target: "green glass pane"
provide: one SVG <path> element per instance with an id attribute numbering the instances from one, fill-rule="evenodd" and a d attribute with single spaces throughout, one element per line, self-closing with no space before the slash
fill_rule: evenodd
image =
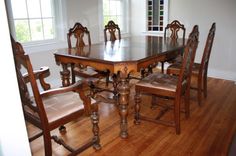
<path id="1" fill-rule="evenodd" d="M 160 15 L 163 15 L 163 11 L 160 11 Z"/>
<path id="2" fill-rule="evenodd" d="M 14 21 L 15 25 L 16 37 L 18 41 L 22 43 L 30 41 L 30 35 L 29 28 L 27 20 L 16 20 Z"/>

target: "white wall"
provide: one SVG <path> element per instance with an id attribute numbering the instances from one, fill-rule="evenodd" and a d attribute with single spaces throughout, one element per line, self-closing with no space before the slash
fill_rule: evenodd
<path id="1" fill-rule="evenodd" d="M 186 25 L 188 32 L 190 32 L 194 24 L 199 24 L 200 34 L 200 42 L 197 53 L 196 57 L 196 61 L 199 62 L 202 56 L 203 50 L 205 43 L 206 37 L 212 23 L 216 21 L 216 34 L 209 65 L 210 70 L 209 71 L 209 75 L 222 78 L 236 81 L 236 63 L 235 59 L 236 57 L 236 53 L 234 49 L 234 44 L 236 43 L 235 32 L 235 28 L 236 22 L 235 18 L 236 12 L 236 0 L 196 0 L 170 0 L 170 12 L 169 17 L 170 21 L 177 19 L 184 23 Z"/>
<path id="2" fill-rule="evenodd" d="M 236 0 L 210 0 L 206 1 L 202 0 L 169 0 L 169 21 L 176 19 L 184 23 L 187 29 L 187 34 L 190 32 L 194 24 L 198 24 L 200 31 L 200 41 L 196 57 L 196 62 L 200 62 L 202 55 L 206 37 L 212 22 L 216 22 L 216 34 L 209 66 L 209 76 L 232 80 L 236 81 L 236 61 L 234 61 L 236 54 L 233 49 L 233 44 L 236 43 L 236 39 L 233 35 L 235 31 L 234 32 L 234 27 L 236 24 L 236 20 L 234 20 L 236 14 L 236 10 L 235 8 L 236 4 Z M 91 34 L 92 43 L 96 43 L 100 41 L 100 34 L 102 34 L 100 27 L 99 18 L 99 8 L 101 8 L 100 0 L 65 0 L 66 5 L 67 23 L 68 28 L 73 26 L 75 22 L 80 22 L 90 30 Z M 130 16 L 131 14 L 130 21 L 131 26 L 130 28 L 131 34 L 135 35 L 142 34 L 146 31 L 146 0 L 130 0 Z M 48 60 L 47 56 L 43 56 L 43 52 L 41 57 L 45 57 L 45 59 L 41 58 L 39 63 L 37 57 L 41 54 L 31 54 L 33 64 L 43 65 L 47 65 L 54 68 L 58 71 L 60 67 L 54 65 L 54 59 L 51 59 L 51 64 L 41 60 Z"/>
<path id="3" fill-rule="evenodd" d="M 216 34 L 209 66 L 209 76 L 232 80 L 236 81 L 236 61 L 233 60 L 236 58 L 236 53 L 233 48 L 233 44 L 236 43 L 235 32 L 234 28 L 236 24 L 235 16 L 236 14 L 236 1 L 234 0 L 195 0 L 169 0 L 169 21 L 176 19 L 184 23 L 187 29 L 187 35 L 191 30 L 194 24 L 199 24 L 200 34 L 200 41 L 196 57 L 196 62 L 200 62 L 202 55 L 206 37 L 209 29 L 212 23 L 216 21 Z M 132 18 L 131 26 L 132 34 L 142 34 L 145 28 L 146 8 L 145 4 L 146 0 L 131 0 L 132 5 L 131 10 L 131 20 Z M 140 27 L 136 28 L 138 24 Z"/>
<path id="4" fill-rule="evenodd" d="M 0 156 L 11 156 L 15 155 L 22 156 L 30 156 L 31 154 L 27 134 L 23 115 L 21 103 L 16 76 L 14 63 L 11 45 L 8 26 L 5 7 L 5 1 L 0 1 L 0 15 L 1 27 L 0 32 L 1 36 L 0 41 L 1 59 L 0 63 L 1 69 L 0 84 L 1 88 L 0 93 L 1 96 L 0 101 L 0 121 L 1 125 L 0 132 Z"/>
<path id="5" fill-rule="evenodd" d="M 67 12 L 68 24 L 68 28 L 71 28 L 76 22 L 80 22 L 83 26 L 85 26 L 89 29 L 92 43 L 96 43 L 100 41 L 100 35 L 101 33 L 99 29 L 99 14 L 98 16 L 99 10 L 99 4 L 102 5 L 98 2 L 101 0 L 67 0 Z"/>

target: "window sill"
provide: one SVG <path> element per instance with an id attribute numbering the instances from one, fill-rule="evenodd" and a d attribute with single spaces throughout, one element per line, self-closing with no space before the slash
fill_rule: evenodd
<path id="1" fill-rule="evenodd" d="M 145 35 L 156 36 L 163 36 L 164 34 L 164 32 L 160 32 L 150 31 L 146 31 L 142 33 Z"/>

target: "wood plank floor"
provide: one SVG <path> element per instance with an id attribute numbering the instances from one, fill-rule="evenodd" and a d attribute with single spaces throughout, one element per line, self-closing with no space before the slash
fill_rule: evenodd
<path id="1" fill-rule="evenodd" d="M 92 147 L 80 154 L 98 156 L 102 155 L 107 156 L 113 155 L 126 156 L 150 156 L 154 155 L 175 156 L 184 156 L 188 155 L 201 156 L 223 156 L 227 155 L 228 148 L 232 137 L 236 131 L 236 85 L 231 81 L 209 78 L 208 81 L 208 95 L 207 99 L 203 100 L 203 104 L 200 108 L 197 104 L 196 94 L 195 90 L 191 92 L 191 114 L 189 119 L 185 119 L 184 114 L 181 114 L 181 134 L 176 136 L 174 127 L 169 127 L 152 123 L 143 120 L 140 125 L 133 125 L 133 103 L 134 105 L 133 96 L 134 92 L 131 88 L 132 96 L 130 99 L 128 122 L 128 129 L 129 135 L 128 139 L 121 139 L 119 136 L 119 116 L 116 107 L 112 104 L 105 103 L 101 102 L 99 106 L 100 120 L 100 136 L 102 148 L 100 151 L 95 151 Z M 87 119 L 80 119 L 79 122 L 74 122 L 67 125 L 67 133 L 61 136 L 57 129 L 53 132 L 61 137 L 75 147 L 82 143 L 84 140 L 88 140 L 91 135 L 91 123 L 88 117 Z M 42 137 L 30 143 L 33 155 L 44 155 L 44 150 Z M 150 115 L 154 114 L 154 112 L 159 110 L 150 110 L 150 97 L 146 96 L 143 99 L 141 111 Z M 64 148 L 59 145 L 53 143 L 53 155 L 58 156 L 69 154 Z M 38 131 L 31 125 L 29 123 L 27 127 L 30 135 Z M 166 114 L 166 119 L 171 118 L 173 113 L 171 111 Z"/>

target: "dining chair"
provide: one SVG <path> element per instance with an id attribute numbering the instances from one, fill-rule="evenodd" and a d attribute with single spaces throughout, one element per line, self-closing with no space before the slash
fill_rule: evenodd
<path id="1" fill-rule="evenodd" d="M 44 67 L 39 70 L 33 71 L 32 65 L 29 57 L 24 51 L 22 45 L 18 42 L 11 38 L 14 57 L 16 67 L 16 71 L 22 106 L 24 114 L 25 120 L 41 130 L 39 133 L 29 138 L 30 142 L 42 136 L 43 136 L 44 146 L 44 151 L 46 156 L 51 156 L 53 152 L 51 139 L 64 147 L 72 154 L 69 155 L 75 155 L 83 151 L 92 145 L 97 151 L 101 148 L 99 136 L 98 117 L 98 108 L 96 100 L 92 100 L 84 94 L 83 88 L 84 84 L 82 82 L 78 82 L 68 87 L 59 88 L 55 89 L 50 89 L 50 85 L 45 82 L 44 78 L 49 76 L 49 69 L 46 67 Z M 64 125 L 72 121 L 75 122 L 77 119 L 90 116 L 92 123 L 92 129 L 93 137 L 83 145 L 79 148 L 75 149 L 66 144 L 63 140 L 56 135 L 52 134 L 52 130 L 59 128 L 60 132 L 65 133 L 60 135 L 66 135 L 66 129 Z M 44 90 L 45 91 L 40 92 L 39 89 L 38 84 L 36 80 L 38 80 Z M 31 98 L 31 92 L 30 94 L 28 86 L 31 86 L 33 96 Z M 23 69 L 26 69 L 27 73 L 25 74 L 22 73 Z"/>
<path id="2" fill-rule="evenodd" d="M 162 124 L 169 126 L 175 127 L 176 134 L 180 134 L 180 116 L 181 108 L 180 110 L 181 100 L 183 96 L 185 103 L 185 108 L 184 110 L 186 119 L 189 117 L 189 98 L 190 84 L 192 67 L 195 56 L 196 51 L 198 44 L 199 33 L 197 24 L 193 28 L 193 29 L 188 38 L 187 43 L 184 50 L 184 58 L 181 66 L 181 70 L 179 76 L 165 74 L 163 73 L 153 73 L 146 77 L 140 81 L 135 85 L 135 107 L 134 105 L 135 111 L 135 117 L 134 124 L 140 124 L 140 120 L 150 121 L 155 123 Z M 141 94 L 149 94 L 155 97 L 163 97 L 167 100 L 173 100 L 173 105 L 171 106 L 166 105 L 164 109 L 160 111 L 156 118 L 152 118 L 149 116 L 140 114 L 141 106 Z M 174 121 L 169 121 L 159 119 L 165 114 L 163 113 L 170 109 L 173 109 L 174 115 Z"/>
<path id="3" fill-rule="evenodd" d="M 113 22 L 115 21 L 110 20 L 107 24 L 106 26 L 105 24 L 104 33 L 104 39 L 105 43 L 109 40 L 107 39 L 108 37 L 107 33 L 109 32 L 110 37 L 110 41 L 114 42 L 114 41 L 118 39 L 119 41 L 121 38 L 121 34 L 120 29 L 118 25 Z"/>
<path id="4" fill-rule="evenodd" d="M 75 47 L 78 49 L 83 49 L 84 46 L 91 46 L 91 41 L 90 34 L 89 30 L 80 23 L 74 23 L 76 24 L 72 27 L 74 28 L 70 28 L 68 34 L 67 32 L 67 36 L 68 48 L 73 48 L 72 44 L 73 38 L 74 36 L 75 42 Z M 106 77 L 106 86 L 108 86 L 109 80 L 110 71 L 101 71 L 97 70 L 90 66 L 84 67 L 82 65 L 78 64 L 74 65 L 74 64 L 71 65 L 72 69 L 72 80 L 73 84 L 75 81 L 75 76 L 78 76 L 84 78 L 92 78 L 90 77 L 97 78 Z M 83 40 L 86 38 L 87 38 L 87 40 Z"/>
<path id="5" fill-rule="evenodd" d="M 181 39 L 182 37 L 183 41 L 184 44 L 185 39 L 185 32 L 186 30 L 183 24 L 182 24 L 177 20 L 175 20 L 173 21 L 166 26 L 164 32 L 164 38 L 169 37 L 173 40 L 173 42 L 179 38 L 179 34 L 182 33 Z M 175 58 L 176 58 L 176 55 L 171 55 L 166 58 L 166 60 L 161 62 L 161 70 L 163 74 L 164 72 L 164 66 L 165 62 L 173 63 Z"/>
<path id="6" fill-rule="evenodd" d="M 198 100 L 199 107 L 201 105 L 202 101 L 202 94 L 203 92 L 205 99 L 207 96 L 207 79 L 208 67 L 210 56 L 215 35 L 216 27 L 216 23 L 214 23 L 212 24 L 207 37 L 203 54 L 202 58 L 201 63 L 194 63 L 193 65 L 192 76 L 197 78 L 197 87 L 190 87 L 197 90 Z M 167 69 L 167 73 L 170 74 L 176 74 L 176 76 L 179 72 L 181 67 L 181 62 L 176 62 L 168 67 Z"/>

